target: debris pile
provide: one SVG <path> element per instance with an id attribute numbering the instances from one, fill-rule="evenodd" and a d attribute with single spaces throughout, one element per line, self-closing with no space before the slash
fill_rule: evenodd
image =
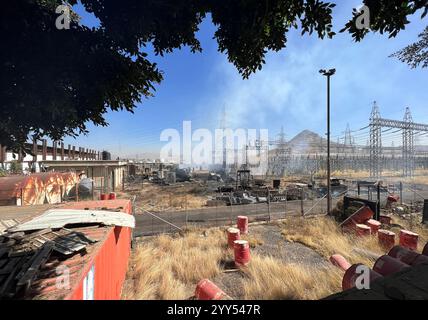
<path id="1" fill-rule="evenodd" d="M 50 261 L 64 261 L 78 253 L 84 255 L 88 246 L 96 243 L 101 239 L 92 237 L 93 231 L 106 226 L 114 226 L 135 227 L 135 220 L 132 215 L 121 212 L 113 212 L 102 210 L 88 210 L 52 209 L 27 221 L 11 220 L 0 221 L 0 299 L 8 299 L 24 297 L 38 277 L 45 265 Z"/>

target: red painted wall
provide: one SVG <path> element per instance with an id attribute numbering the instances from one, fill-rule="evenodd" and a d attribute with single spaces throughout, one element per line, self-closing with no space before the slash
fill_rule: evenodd
<path id="1" fill-rule="evenodd" d="M 85 266 L 85 270 L 79 284 L 68 298 L 72 300 L 83 300 L 83 284 L 84 280 L 94 263 L 95 267 L 94 282 L 94 300 L 111 300 L 120 299 L 122 287 L 125 279 L 130 255 L 131 243 L 131 228 L 115 226 L 109 233 L 106 240 L 96 255 L 95 260 Z M 127 213 L 131 213 L 131 204 L 129 201 L 129 205 L 125 207 L 123 211 Z"/>

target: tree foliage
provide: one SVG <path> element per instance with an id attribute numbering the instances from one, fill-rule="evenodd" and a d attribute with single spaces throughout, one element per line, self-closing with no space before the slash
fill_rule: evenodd
<path id="1" fill-rule="evenodd" d="M 3 44 L 0 56 L 0 143 L 16 150 L 22 147 L 30 135 L 37 138 L 46 136 L 57 141 L 66 135 L 74 136 L 87 131 L 87 122 L 103 126 L 107 125 L 104 115 L 108 110 L 127 110 L 132 112 L 138 103 L 154 94 L 156 85 L 162 81 L 163 75 L 156 65 L 147 58 L 148 46 L 152 47 L 157 55 L 163 55 L 187 45 L 195 53 L 203 50 L 196 36 L 201 21 L 209 15 L 216 28 L 214 38 L 218 44 L 218 50 L 227 55 L 244 79 L 263 67 L 265 54 L 270 50 L 278 51 L 286 47 L 288 32 L 292 29 L 300 29 L 302 33 L 315 34 L 320 38 L 333 37 L 332 14 L 335 3 L 319 0 L 148 0 L 80 0 L 86 11 L 94 14 L 101 21 L 98 28 L 89 28 L 79 24 L 78 18 L 74 15 L 69 30 L 58 30 L 54 24 L 58 16 L 54 11 L 62 0 L 10 0 L 3 4 L 0 14 L 0 34 Z M 428 9 L 427 1 L 365 0 L 374 16 L 372 27 L 374 31 L 387 32 L 394 37 L 408 22 L 406 18 L 420 8 Z M 343 30 L 351 33 L 356 40 L 361 40 L 368 31 L 355 30 L 351 20 Z M 78 0 L 68 0 L 69 5 L 75 5 Z"/>
<path id="2" fill-rule="evenodd" d="M 393 54 L 392 56 L 397 58 L 403 62 L 408 64 L 413 68 L 420 66 L 423 68 L 428 67 L 428 27 L 426 27 L 424 31 L 418 36 L 420 40 L 412 44 Z"/>

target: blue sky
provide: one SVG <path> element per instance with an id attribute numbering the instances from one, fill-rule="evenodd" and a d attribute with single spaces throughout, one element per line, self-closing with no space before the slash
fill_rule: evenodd
<path id="1" fill-rule="evenodd" d="M 168 128 L 175 128 L 181 131 L 182 121 L 191 119 L 193 128 L 218 128 L 223 107 L 229 124 L 232 128 L 267 128 L 272 139 L 283 125 L 288 139 L 306 128 L 324 135 L 326 118 L 325 107 L 325 79 L 317 73 L 319 69 L 334 67 L 338 71 L 332 79 L 332 140 L 342 136 L 348 122 L 352 130 L 367 126 L 373 100 L 377 100 L 382 117 L 402 120 L 406 105 L 411 108 L 414 121 L 428 123 L 427 103 L 428 99 L 427 81 L 428 69 L 412 69 L 389 55 L 415 41 L 426 25 L 426 19 L 420 21 L 420 15 L 412 17 L 412 23 L 394 39 L 378 34 L 370 34 L 360 43 L 353 43 L 350 34 L 338 34 L 333 40 L 319 40 L 315 35 L 302 37 L 299 30 L 288 33 L 288 46 L 280 52 L 269 52 L 263 69 L 246 80 L 242 79 L 233 65 L 228 62 L 226 56 L 217 51 L 217 42 L 212 39 L 215 29 L 210 20 L 206 19 L 201 25 L 198 36 L 203 48 L 203 53 L 192 54 L 187 47 L 161 57 L 149 53 L 150 59 L 158 63 L 158 67 L 164 72 L 164 81 L 158 86 L 154 97 L 143 101 L 133 114 L 125 112 L 109 112 L 106 117 L 110 125 L 106 128 L 89 125 L 90 135 L 64 140 L 68 143 L 98 149 L 108 149 L 114 154 L 124 156 L 154 157 L 162 144 L 158 141 L 161 131 Z M 340 1 L 334 11 L 334 27 L 337 32 L 351 16 L 352 8 L 359 5 L 361 1 L 346 0 Z M 96 25 L 96 20 L 84 12 L 79 5 L 76 10 L 82 17 L 82 23 L 91 26 Z M 400 137 L 392 136 L 384 141 L 384 145 L 400 144 Z M 355 139 L 364 145 L 368 135 L 363 131 L 356 134 Z"/>

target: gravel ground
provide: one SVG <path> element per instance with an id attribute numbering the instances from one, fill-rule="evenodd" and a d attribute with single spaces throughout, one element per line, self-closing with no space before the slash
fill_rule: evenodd
<path id="1" fill-rule="evenodd" d="M 323 257 L 313 250 L 299 243 L 293 243 L 285 241 L 281 233 L 281 228 L 277 225 L 273 224 L 271 225 L 258 225 L 250 226 L 250 232 L 249 237 L 253 237 L 260 238 L 263 243 L 258 245 L 254 248 L 249 249 L 251 253 L 256 253 L 262 256 L 271 256 L 277 259 L 281 260 L 285 263 L 292 263 L 301 264 L 307 266 L 324 266 L 329 264 Z M 244 299 L 244 292 L 242 284 L 242 280 L 245 276 L 241 271 L 223 272 L 212 280 L 216 285 L 235 299 Z M 227 261 L 224 267 L 226 271 L 234 268 L 232 261 Z"/>

